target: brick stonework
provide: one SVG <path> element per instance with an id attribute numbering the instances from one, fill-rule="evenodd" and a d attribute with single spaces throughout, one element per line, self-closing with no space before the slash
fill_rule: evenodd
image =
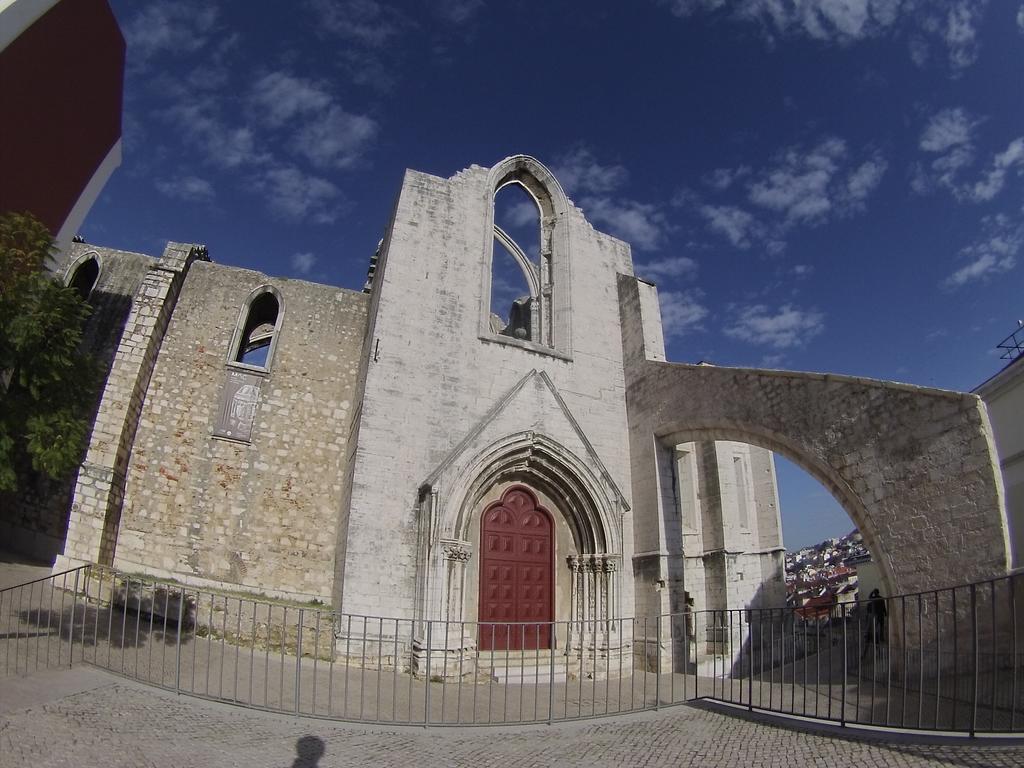
<path id="1" fill-rule="evenodd" d="M 347 437 L 357 398 L 355 389 L 365 326 L 367 295 L 296 280 L 271 279 L 257 272 L 204 263 L 191 267 L 160 352 L 134 442 L 115 560 L 116 567 L 184 578 L 192 582 L 236 585 L 269 594 L 329 600 L 333 581 L 336 525 L 340 513 Z M 228 369 L 228 350 L 239 314 L 252 290 L 270 284 L 281 294 L 283 319 L 270 372 L 264 376 L 250 444 L 212 436 Z"/>

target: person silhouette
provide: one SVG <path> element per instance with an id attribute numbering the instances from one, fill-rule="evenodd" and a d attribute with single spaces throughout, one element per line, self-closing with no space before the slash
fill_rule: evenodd
<path id="1" fill-rule="evenodd" d="M 296 743 L 296 748 L 297 756 L 291 768 L 318 768 L 319 764 L 319 760 L 323 755 L 325 751 L 325 747 L 324 743 L 320 738 L 313 736 L 303 736 L 298 739 Z"/>
<path id="2" fill-rule="evenodd" d="M 869 644 L 878 645 L 886 642 L 886 628 L 887 610 L 885 598 L 881 597 L 879 589 L 875 588 L 871 591 L 866 609 L 868 624 L 865 631 L 865 637 L 862 658 L 866 656 Z"/>

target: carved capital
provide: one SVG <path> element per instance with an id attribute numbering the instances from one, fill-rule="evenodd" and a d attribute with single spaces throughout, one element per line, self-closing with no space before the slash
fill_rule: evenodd
<path id="1" fill-rule="evenodd" d="M 472 553 L 468 547 L 459 543 L 449 543 L 442 546 L 442 555 L 445 560 L 464 563 L 470 560 Z"/>

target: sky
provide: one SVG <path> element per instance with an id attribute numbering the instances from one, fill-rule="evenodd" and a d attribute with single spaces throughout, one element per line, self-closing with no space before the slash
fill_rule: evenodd
<path id="1" fill-rule="evenodd" d="M 359 289 L 408 167 L 446 177 L 472 164 L 488 166 L 511 154 L 531 154 L 552 169 L 570 197 L 597 228 L 631 242 L 636 273 L 658 284 L 670 360 L 851 374 L 970 391 L 1002 367 L 995 347 L 1024 317 L 1024 3 L 1013 0 L 640 0 L 631 3 L 452 0 L 404 4 L 370 0 L 206 3 L 111 0 L 128 45 L 123 141 L 124 159 L 81 228 L 87 242 L 159 255 L 167 240 L 204 243 L 215 262 Z M 853 525 L 822 487 L 787 462 L 778 462 L 787 545 L 791 548 L 848 532 Z"/>

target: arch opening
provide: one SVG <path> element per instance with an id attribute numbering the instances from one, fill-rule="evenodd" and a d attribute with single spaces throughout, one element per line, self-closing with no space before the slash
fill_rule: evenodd
<path id="1" fill-rule="evenodd" d="M 745 541 L 763 551 L 770 548 L 795 550 L 856 531 L 865 553 L 850 553 L 854 562 L 849 571 L 843 563 L 833 565 L 816 574 L 812 588 L 835 587 L 842 592 L 841 599 L 851 601 L 858 599 L 858 591 L 849 588 L 849 583 L 860 580 L 855 570 L 867 574 L 865 583 L 887 595 L 897 594 L 897 587 L 886 552 L 864 504 L 854 490 L 828 466 L 781 440 L 740 429 L 688 429 L 671 432 L 658 439 L 659 445 L 672 449 L 678 458 L 681 451 L 689 450 L 699 457 L 703 450 L 706 467 L 709 450 L 719 461 L 714 473 L 724 480 L 720 503 L 732 507 L 732 524 L 736 540 Z M 831 528 L 814 528 L 821 533 L 829 529 L 830 534 L 813 542 L 814 534 L 800 521 L 811 519 L 809 509 L 800 514 L 794 508 L 796 501 L 787 496 L 787 489 L 795 489 L 800 493 L 813 495 L 811 501 L 828 513 Z M 703 536 L 708 528 L 695 510 L 702 502 L 683 492 L 679 502 L 681 531 Z M 756 603 L 764 607 L 781 607 L 779 590 L 768 589 Z M 687 471 L 696 472 L 692 459 L 689 471 L 677 461 L 672 476 L 679 494 L 680 481 L 685 485 Z M 728 550 L 725 532 L 713 544 Z M 773 569 L 780 571 L 785 565 L 780 557 Z M 786 500 L 794 514 L 787 514 Z M 791 539 L 784 539 L 784 527 Z M 779 483 L 780 465 L 783 483 Z"/>
<path id="2" fill-rule="evenodd" d="M 266 286 L 253 293 L 243 309 L 233 340 L 230 361 L 249 367 L 265 370 L 270 369 L 281 321 L 281 302 L 278 293 L 272 287 Z"/>
<path id="3" fill-rule="evenodd" d="M 519 182 L 509 182 L 496 191 L 494 199 L 494 239 L 493 244 L 490 307 L 492 332 L 513 338 L 541 342 L 540 318 L 541 314 L 540 263 L 541 220 L 539 204 L 534 196 Z"/>
<path id="4" fill-rule="evenodd" d="M 481 335 L 488 340 L 521 343 L 536 351 L 551 349 L 560 354 L 571 355 L 571 329 L 569 291 L 569 238 L 565 218 L 569 210 L 568 200 L 550 171 L 533 158 L 519 154 L 506 159 L 491 168 L 487 184 L 487 211 L 485 272 L 481 305 Z M 508 285 L 514 285 L 519 294 L 509 291 Z"/>
<path id="5" fill-rule="evenodd" d="M 93 290 L 98 279 L 100 269 L 98 261 L 95 257 L 90 256 L 79 263 L 74 269 L 67 283 L 69 287 L 75 290 L 83 300 L 88 300 Z"/>

